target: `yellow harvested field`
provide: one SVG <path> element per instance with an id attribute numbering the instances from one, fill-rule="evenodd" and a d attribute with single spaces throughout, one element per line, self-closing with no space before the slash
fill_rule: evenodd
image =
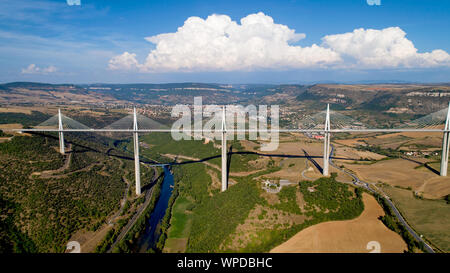
<path id="1" fill-rule="evenodd" d="M 404 146 L 412 146 L 412 150 L 414 150 L 414 145 L 422 145 L 430 147 L 427 149 L 422 148 L 421 150 L 440 150 L 442 146 L 442 136 L 436 137 L 438 136 L 431 136 L 429 137 L 428 137 L 417 139 L 412 140 L 407 142 Z"/>
<path id="2" fill-rule="evenodd" d="M 359 145 L 365 145 L 365 141 L 370 145 L 378 145 L 387 148 L 391 148 L 395 149 L 400 146 L 403 145 L 419 144 L 423 145 L 440 147 L 442 140 L 442 134 L 434 132 L 400 132 L 398 133 L 386 134 L 374 136 L 362 137 L 350 139 L 344 139 L 334 140 L 334 142 L 340 144 L 352 147 L 355 147 Z"/>
<path id="3" fill-rule="evenodd" d="M 23 128 L 22 124 L 14 123 L 16 124 L 0 124 L 0 128 L 1 130 L 5 130 L 5 131 L 9 129 L 19 129 Z"/>
<path id="4" fill-rule="evenodd" d="M 347 159 L 358 160 L 362 158 L 365 159 L 367 158 L 373 160 L 379 160 L 385 158 L 386 156 L 375 153 L 368 151 L 359 151 L 351 148 L 345 147 L 340 146 L 339 148 L 337 145 L 335 151 L 334 156 L 337 157 L 345 158 Z"/>
<path id="5" fill-rule="evenodd" d="M 0 113 L 18 113 L 31 114 L 31 110 L 26 108 L 19 108 L 13 107 L 15 108 L 5 107 L 0 107 Z"/>
<path id="6" fill-rule="evenodd" d="M 351 139 L 347 139 L 335 140 L 332 141 L 340 144 L 348 146 L 352 146 L 365 145 L 364 141 L 365 141 L 369 138 L 355 138 Z"/>
<path id="7" fill-rule="evenodd" d="M 380 135 L 375 137 L 380 139 L 387 138 L 388 138 L 400 136 L 403 136 L 411 138 L 417 138 L 434 137 L 438 137 L 442 138 L 442 133 L 434 132 L 401 132 L 397 133 L 388 134 Z"/>
<path id="8" fill-rule="evenodd" d="M 50 105 L 44 106 L 15 106 L 11 105 L 7 107 L 0 107 L 0 113 L 19 113 L 28 114 L 26 115 L 32 114 L 33 111 L 41 112 L 47 114 L 54 114 L 58 111 L 56 110 L 60 107 Z M 63 108 L 60 109 L 71 108 L 76 108 L 76 106 L 67 106 Z"/>
<path id="9" fill-rule="evenodd" d="M 259 145 L 251 141 L 247 140 L 241 140 L 240 142 L 243 147 L 246 151 L 251 151 L 258 150 L 258 151 L 260 150 L 256 148 L 259 148 Z"/>
<path id="10" fill-rule="evenodd" d="M 17 124 L 0 124 L 0 130 L 1 130 L 8 134 L 12 134 L 15 135 L 19 133 L 12 131 L 12 129 L 22 129 L 23 127 L 23 125 L 21 124 L 15 123 Z M 25 133 L 24 133 L 21 135 L 29 135 Z"/>
<path id="11" fill-rule="evenodd" d="M 76 233 L 72 235 L 69 241 L 76 241 L 80 243 L 81 251 L 81 253 L 91 253 L 95 251 L 95 249 L 103 239 L 106 235 L 108 231 L 112 228 L 112 226 L 105 224 L 95 232 L 91 231 L 80 230 L 76 232 Z"/>
<path id="12" fill-rule="evenodd" d="M 281 170 L 276 172 L 264 175 L 264 177 L 271 178 L 277 178 L 290 180 L 292 182 L 297 182 L 303 180 L 301 174 L 301 173 L 305 168 L 305 158 L 289 158 L 282 161 L 283 166 Z"/>
<path id="13" fill-rule="evenodd" d="M 279 143 L 279 146 L 277 150 L 268 152 L 262 152 L 260 153 L 271 154 L 276 154 L 299 155 L 304 155 L 303 149 L 304 149 L 311 155 L 318 156 L 322 155 L 323 151 L 323 144 L 319 142 L 313 141 L 315 142 L 311 141 L 310 143 L 302 141 L 297 141 L 299 142 L 285 142 Z"/>
<path id="14" fill-rule="evenodd" d="M 449 179 L 445 177 L 435 177 L 426 181 L 425 181 L 421 188 L 417 190 L 422 194 L 424 198 L 431 199 L 438 199 L 443 197 L 450 193 L 450 179 Z"/>
<path id="15" fill-rule="evenodd" d="M 416 163 L 402 159 L 393 159 L 378 162 L 373 164 L 367 165 L 348 164 L 348 162 L 339 161 L 338 165 L 343 164 L 346 168 L 351 170 L 362 180 L 368 182 L 383 182 L 394 186 L 398 186 L 406 188 L 410 187 L 415 191 L 421 191 L 426 198 L 440 198 L 450 193 L 450 177 L 442 177 L 435 173 L 425 168 L 414 169 L 419 165 Z"/>
<path id="16" fill-rule="evenodd" d="M 276 247 L 269 252 L 274 253 L 366 253 L 371 252 L 372 248 L 367 249 L 369 242 L 374 241 L 378 242 L 380 246 L 380 252 L 385 253 L 400 253 L 407 250 L 407 246 L 400 235 L 388 229 L 377 217 L 384 215 L 384 212 L 373 196 L 363 193 L 363 199 L 365 207 L 363 213 L 354 220 L 325 222 L 307 228 L 301 231 L 284 243 Z"/>

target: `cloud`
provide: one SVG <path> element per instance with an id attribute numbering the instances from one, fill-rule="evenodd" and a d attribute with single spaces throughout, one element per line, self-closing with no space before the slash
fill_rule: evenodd
<path id="1" fill-rule="evenodd" d="M 122 69 L 126 69 L 128 70 L 133 69 L 137 67 L 142 67 L 142 65 L 139 65 L 138 61 L 136 59 L 136 54 L 131 54 L 127 52 L 122 53 L 124 54 L 115 57 L 109 61 L 109 68 L 113 70 Z"/>
<path id="2" fill-rule="evenodd" d="M 402 67 L 410 68 L 415 67 L 450 66 L 450 58 L 449 54 L 442 50 L 435 50 L 425 53 L 418 53 L 412 42 L 405 37 L 406 33 L 398 27 L 390 27 L 381 30 L 367 29 L 360 28 L 348 33 L 333 35 L 328 35 L 323 38 L 323 46 L 330 48 L 344 58 L 348 66 L 360 66 L 364 68 L 379 68 Z"/>
<path id="3" fill-rule="evenodd" d="M 241 19 L 239 23 L 232 21 L 229 16 L 213 14 L 204 19 L 197 17 L 190 17 L 173 33 L 166 33 L 144 38 L 157 46 L 151 50 L 144 62 L 139 63 L 134 53 L 125 52 L 112 58 L 109 62 L 109 68 L 113 70 L 132 70 L 141 72 L 198 71 L 227 71 L 276 70 L 308 68 L 381 68 L 450 66 L 450 55 L 442 50 L 436 50 L 424 53 L 418 53 L 412 42 L 406 38 L 406 33 L 398 27 L 393 27 L 380 30 L 366 29 L 357 29 L 352 32 L 342 34 L 328 35 L 322 38 L 322 44 L 303 47 L 293 44 L 307 36 L 284 25 L 274 23 L 273 18 L 261 13 L 251 14 Z"/>
<path id="4" fill-rule="evenodd" d="M 56 67 L 51 65 L 46 68 L 41 68 L 37 66 L 34 64 L 30 64 L 27 68 L 23 68 L 21 72 L 23 74 L 48 74 L 53 73 L 57 71 L 57 69 Z"/>
<path id="5" fill-rule="evenodd" d="M 165 71 L 202 71 L 217 70 L 221 71 L 262 69 L 269 68 L 298 68 L 313 65 L 320 65 L 339 61 L 339 56 L 330 50 L 314 45 L 307 47 L 293 46 L 289 44 L 304 38 L 305 34 L 298 33 L 284 25 L 274 23 L 272 18 L 261 13 L 249 15 L 241 19 L 240 24 L 233 22 L 229 16 L 213 14 L 206 19 L 195 17 L 188 18 L 182 27 L 178 28 L 178 32 L 161 34 L 145 38 L 150 42 L 156 44 L 156 49 L 151 51 L 143 64 L 139 64 L 134 55 L 127 52 L 112 58 L 108 66 L 112 69 L 127 69 L 136 68 L 142 72 Z"/>

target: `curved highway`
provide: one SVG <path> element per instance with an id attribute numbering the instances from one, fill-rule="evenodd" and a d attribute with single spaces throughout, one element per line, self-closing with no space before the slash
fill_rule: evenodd
<path id="1" fill-rule="evenodd" d="M 154 187 L 149 188 L 151 189 L 146 190 L 144 197 L 145 199 L 144 203 L 136 212 L 128 223 L 123 227 L 121 231 L 108 250 L 107 253 L 111 253 L 114 249 L 117 244 L 124 238 L 134 225 L 143 213 L 145 209 L 148 205 L 150 202 L 153 192 Z M 155 169 L 154 170 L 154 174 L 152 179 L 152 183 L 156 183 L 156 181 L 159 177 Z"/>
<path id="2" fill-rule="evenodd" d="M 387 203 L 391 208 L 399 220 L 408 231 L 417 241 L 422 242 L 426 250 L 430 253 L 435 253 L 435 252 L 432 247 L 427 244 L 408 224 L 396 207 L 390 199 L 385 193 L 383 197 L 387 202 Z M 349 175 L 354 179 L 353 184 L 356 186 L 362 187 L 373 193 L 377 192 L 370 188 L 369 183 L 362 181 L 354 174 L 346 170 L 339 167 L 333 163 L 332 158 L 334 147 L 335 146 L 331 145 L 331 150 L 329 158 L 329 163 L 335 168 Z"/>

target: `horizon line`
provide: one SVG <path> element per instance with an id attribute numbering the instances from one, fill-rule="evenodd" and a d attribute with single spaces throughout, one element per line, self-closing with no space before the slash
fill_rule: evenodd
<path id="1" fill-rule="evenodd" d="M 398 85 L 406 84 L 433 85 L 440 85 L 438 84 L 446 85 L 450 84 L 450 80 L 448 81 L 428 81 L 430 82 L 422 81 L 418 82 L 418 81 L 389 80 L 385 80 L 349 81 L 330 81 L 324 80 L 322 81 L 300 82 L 290 82 L 282 83 L 284 82 L 274 83 L 248 83 L 210 82 L 195 81 L 165 82 L 96 82 L 81 82 L 77 83 L 71 82 L 51 82 L 29 81 L 20 81 L 0 82 L 0 85 L 5 85 L 17 83 L 39 84 L 58 85 L 119 85 L 146 84 L 150 85 L 183 84 L 202 84 L 225 85 L 275 85 L 273 86 L 282 85 L 313 85 L 324 84 L 347 85 L 379 85 L 383 84 Z"/>

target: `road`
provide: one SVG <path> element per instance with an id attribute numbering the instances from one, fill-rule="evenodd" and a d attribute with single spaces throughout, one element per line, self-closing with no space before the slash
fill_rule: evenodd
<path id="1" fill-rule="evenodd" d="M 152 188 L 146 190 L 145 195 L 145 199 L 144 203 L 138 210 L 134 215 L 132 218 L 122 230 L 120 234 L 118 236 L 115 241 L 111 246 L 107 253 L 111 253 L 112 251 L 115 247 L 126 235 L 131 229 L 142 214 L 143 212 L 150 202 L 153 192 L 154 187 L 150 187 Z M 154 175 L 151 183 L 154 184 L 158 178 L 157 172 L 155 167 L 151 167 L 154 169 Z"/>
<path id="2" fill-rule="evenodd" d="M 430 253 L 435 253 L 432 247 L 427 244 L 409 225 L 403 217 L 399 211 L 388 196 L 383 192 L 383 197 L 391 208 L 394 213 L 399 220 L 412 236 L 418 241 L 423 243 L 426 250 Z M 369 183 L 362 181 L 354 174 L 346 170 L 339 167 L 333 163 L 332 158 L 334 147 L 333 145 L 330 146 L 332 147 L 329 159 L 329 163 L 335 168 L 351 176 L 355 180 L 351 183 L 356 186 L 365 188 L 367 190 L 373 193 L 377 192 L 370 187 Z"/>
<path id="3" fill-rule="evenodd" d="M 305 160 L 305 168 L 301 173 L 302 177 L 307 180 L 315 180 L 305 175 L 305 172 L 307 172 L 309 168 L 308 161 L 309 160 Z"/>
<path id="4" fill-rule="evenodd" d="M 123 174 L 122 179 L 127 185 L 123 195 L 122 201 L 121 199 L 120 203 L 121 205 L 119 210 L 118 211 L 108 222 L 109 225 L 113 225 L 115 221 L 122 213 L 124 209 L 127 199 L 129 188 L 130 190 L 131 183 L 127 178 L 125 174 L 124 176 Z M 123 163 L 122 161 L 118 159 L 119 163 L 120 161 L 120 167 L 118 168 L 122 169 L 123 165 Z"/>

